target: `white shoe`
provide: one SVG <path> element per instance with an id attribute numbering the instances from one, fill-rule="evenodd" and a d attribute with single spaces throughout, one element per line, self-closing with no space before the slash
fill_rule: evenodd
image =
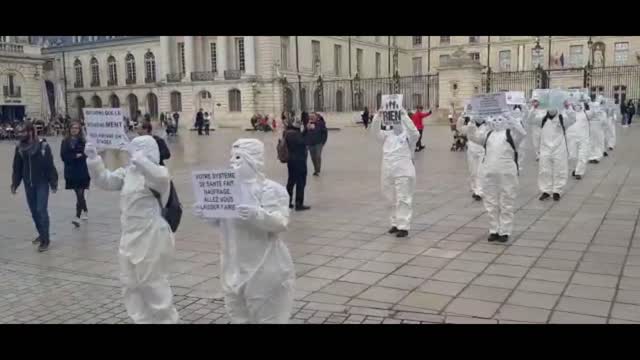
<path id="1" fill-rule="evenodd" d="M 86 221 L 87 219 L 88 221 L 88 212 L 84 211 L 83 210 L 81 217 L 81 219 Z"/>

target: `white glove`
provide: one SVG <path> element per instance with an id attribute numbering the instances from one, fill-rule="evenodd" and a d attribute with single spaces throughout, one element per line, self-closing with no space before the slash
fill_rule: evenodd
<path id="1" fill-rule="evenodd" d="M 96 158 L 97 158 L 98 154 L 97 150 L 94 144 L 89 142 L 85 145 L 85 147 L 84 152 L 88 159 L 92 160 Z"/>
<path id="2" fill-rule="evenodd" d="M 202 204 L 198 203 L 194 203 L 192 206 L 192 212 L 195 217 L 199 218 L 203 218 L 203 213 Z"/>
<path id="3" fill-rule="evenodd" d="M 257 207 L 256 206 L 248 205 L 239 205 L 238 208 L 238 213 L 241 219 L 244 220 L 254 219 L 257 217 L 258 211 Z"/>
<path id="4" fill-rule="evenodd" d="M 132 155 L 130 152 L 130 160 L 132 164 L 137 165 L 140 161 L 140 160 L 144 159 L 145 156 L 143 151 L 139 150 L 135 151 L 134 151 Z"/>

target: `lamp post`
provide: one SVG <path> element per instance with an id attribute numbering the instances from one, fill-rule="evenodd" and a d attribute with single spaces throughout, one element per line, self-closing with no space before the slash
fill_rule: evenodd
<path id="1" fill-rule="evenodd" d="M 551 47 L 552 43 L 551 40 L 551 36 L 549 36 L 548 39 L 548 69 L 551 69 Z"/>
<path id="2" fill-rule="evenodd" d="M 536 43 L 533 49 L 535 51 L 536 55 L 536 59 L 538 59 L 539 59 L 540 51 L 541 53 L 542 48 L 540 45 L 540 39 L 537 35 L 536 39 Z M 542 67 L 541 66 L 541 62 L 538 60 L 536 68 Z"/>
<path id="3" fill-rule="evenodd" d="M 587 43 L 589 51 L 589 56 L 587 66 L 590 67 L 592 66 L 593 62 L 593 45 L 592 36 L 589 36 L 588 42 Z"/>

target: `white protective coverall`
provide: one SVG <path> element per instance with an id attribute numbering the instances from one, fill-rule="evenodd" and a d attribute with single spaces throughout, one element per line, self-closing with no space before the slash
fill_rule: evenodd
<path id="1" fill-rule="evenodd" d="M 287 230 L 289 221 L 289 196 L 284 186 L 264 177 L 264 144 L 258 139 L 239 139 L 232 146 L 230 164 L 235 169 L 241 192 L 249 198 L 241 199 L 244 204 L 238 206 L 240 218 L 234 219 L 210 219 L 210 223 L 221 230 L 224 243 L 221 258 L 222 269 L 221 282 L 225 297 L 225 303 L 228 314 L 233 323 L 288 323 L 291 314 L 294 298 L 295 270 L 289 251 L 279 234 Z M 195 216 L 203 217 L 198 203 L 194 207 Z"/>
<path id="2" fill-rule="evenodd" d="M 601 161 L 605 150 L 604 129 L 606 125 L 606 115 L 603 111 L 599 103 L 595 102 L 589 103 L 589 109 L 586 114 L 589 121 L 590 131 L 589 145 L 590 149 L 589 154 L 589 160 Z"/>
<path id="3" fill-rule="evenodd" d="M 480 179 L 478 175 L 478 169 L 484 155 L 484 149 L 482 145 L 469 141 L 467 144 L 466 158 L 470 176 L 470 188 L 473 194 L 481 196 Z M 468 137 L 468 128 L 470 123 L 475 121 L 478 119 L 471 118 L 469 123 L 465 124 L 465 117 L 468 115 L 464 112 L 457 122 L 456 127 L 459 130 L 461 134 Z M 480 124 L 476 123 L 476 126 L 481 129 L 485 127 L 483 119 Z"/>
<path id="4" fill-rule="evenodd" d="M 583 108 L 582 103 L 576 103 L 573 107 L 573 111 L 571 115 L 575 118 L 575 123 L 567 129 L 566 133 L 569 152 L 569 161 L 575 164 L 574 170 L 576 175 L 584 176 L 589 155 L 589 122 Z"/>
<path id="5" fill-rule="evenodd" d="M 517 150 L 518 154 L 519 172 L 522 173 L 524 169 L 523 165 L 525 160 L 526 155 L 531 151 L 529 148 L 533 148 L 533 145 L 530 139 L 529 141 L 526 136 L 521 142 Z M 527 119 L 528 109 L 525 104 L 525 110 L 523 111 L 519 108 L 515 108 L 511 113 L 511 117 L 519 121 L 522 127 L 525 131 L 530 128 L 527 123 Z"/>
<path id="6" fill-rule="evenodd" d="M 146 135 L 134 138 L 129 146 L 131 165 L 112 171 L 106 169 L 102 159 L 97 154 L 94 144 L 87 144 L 86 148 L 88 168 L 93 182 L 100 188 L 109 191 L 120 191 L 120 201 L 122 233 L 119 248 L 119 260 L 123 287 L 124 303 L 128 314 L 135 323 L 152 323 L 156 324 L 177 323 L 179 316 L 173 304 L 173 295 L 168 279 L 169 268 L 174 254 L 174 236 L 166 220 L 162 217 L 160 205 L 150 189 L 157 191 L 160 195 L 163 204 L 167 203 L 170 190 L 170 175 L 165 167 L 159 165 L 159 152 L 157 144 L 152 136 Z"/>
<path id="7" fill-rule="evenodd" d="M 539 125 L 542 119 L 545 115 L 546 111 L 532 105 L 527 109 L 524 119 L 524 123 L 528 125 L 528 129 L 531 145 L 536 157 L 536 160 L 538 160 L 540 155 L 540 136 L 541 130 Z M 523 144 L 525 148 L 529 146 L 528 141 L 527 144 Z M 532 98 L 532 101 L 538 99 Z M 523 153 L 528 153 L 528 151 L 524 151 Z M 518 162 L 521 164 L 524 162 L 520 161 Z"/>
<path id="8" fill-rule="evenodd" d="M 518 169 L 515 159 L 515 151 L 507 140 L 507 130 L 508 128 L 516 150 L 527 134 L 519 120 L 499 116 L 488 118 L 483 129 L 478 129 L 474 123 L 469 126 L 468 132 L 469 140 L 483 147 L 486 143 L 486 150 L 480 166 L 479 173 L 485 207 L 489 217 L 489 234 L 511 235 L 513 227 L 514 206 L 519 184 L 518 177 Z"/>
<path id="9" fill-rule="evenodd" d="M 396 126 L 391 130 L 381 130 L 382 115 L 378 112 L 373 120 L 372 128 L 377 134 L 377 139 L 383 143 L 383 153 L 381 169 L 381 175 L 382 191 L 392 209 L 390 218 L 391 226 L 401 230 L 409 231 L 412 214 L 412 203 L 416 176 L 413 158 L 415 151 L 415 146 L 419 137 L 419 133 L 412 121 L 403 109 L 400 126 Z"/>
<path id="10" fill-rule="evenodd" d="M 542 130 L 540 134 L 540 154 L 538 180 L 539 189 L 543 193 L 551 194 L 556 193 L 561 194 L 567 182 L 568 176 L 568 148 L 565 134 L 565 130 L 571 126 L 575 120 L 571 117 L 563 116 L 564 131 L 560 122 L 560 115 L 557 110 L 549 110 L 538 126 L 542 126 Z M 545 117 L 548 120 L 544 121 Z"/>
<path id="11" fill-rule="evenodd" d="M 601 105 L 606 115 L 606 125 L 604 129 L 605 135 L 605 151 L 614 149 L 616 145 L 616 125 L 614 106 L 603 99 Z"/>

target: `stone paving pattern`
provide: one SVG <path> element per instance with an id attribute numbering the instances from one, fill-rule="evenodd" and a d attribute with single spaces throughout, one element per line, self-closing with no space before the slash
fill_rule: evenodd
<path id="1" fill-rule="evenodd" d="M 505 245 L 487 243 L 487 217 L 482 204 L 471 199 L 464 154 L 449 152 L 451 136 L 447 126 L 432 126 L 425 129 L 427 150 L 416 155 L 417 181 L 412 228 L 409 238 L 399 239 L 386 234 L 389 216 L 380 191 L 380 146 L 359 127 L 330 132 L 323 156 L 323 175 L 308 178 L 307 197 L 311 211 L 292 214 L 290 228 L 284 236 L 295 262 L 298 277 L 293 323 L 640 323 L 640 236 L 637 231 L 640 202 L 640 168 L 634 138 L 640 135 L 640 128 L 618 129 L 618 148 L 598 165 L 590 165 L 582 181 L 570 180 L 561 202 L 537 201 L 537 164 L 529 157 L 521 179 L 513 239 Z M 75 196 L 60 183 L 60 191 L 50 198 L 52 241 L 51 250 L 40 255 L 30 241 L 36 236 L 21 187 L 16 197 L 9 194 L 13 143 L 0 141 L 0 166 L 6 170 L 0 184 L 0 238 L 0 323 L 130 323 L 122 304 L 116 255 L 119 238 L 118 195 L 93 188 L 89 193 L 90 221 L 76 231 L 70 223 L 75 210 Z M 173 154 L 169 166 L 186 211 L 176 238 L 176 258 L 171 279 L 177 306 L 183 323 L 227 323 L 219 282 L 219 233 L 191 215 L 189 208 L 193 201 L 190 179 L 190 170 L 227 166 L 230 144 L 239 137 L 257 137 L 266 142 L 267 176 L 286 184 L 286 167 L 277 161 L 275 150 L 276 135 L 222 129 L 205 138 L 186 132 L 169 144 Z M 62 177 L 58 138 L 49 138 Z M 106 159 L 111 168 L 124 161 L 127 156 L 110 154 Z"/>

